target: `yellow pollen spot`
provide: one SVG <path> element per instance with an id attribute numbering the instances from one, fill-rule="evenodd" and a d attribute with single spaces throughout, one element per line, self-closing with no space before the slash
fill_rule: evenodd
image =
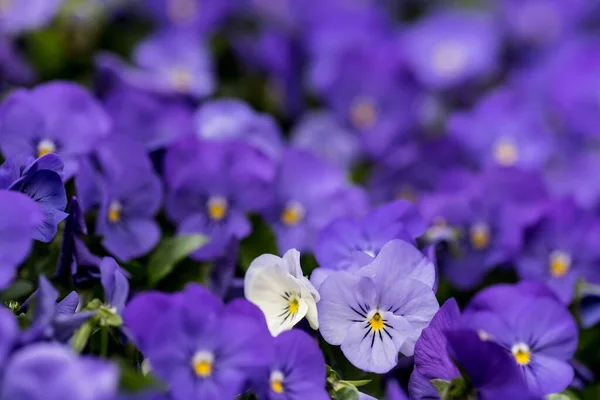
<path id="1" fill-rule="evenodd" d="M 191 74 L 186 68 L 176 67 L 171 70 L 169 74 L 169 79 L 172 87 L 178 92 L 183 93 L 189 91 L 193 83 L 193 78 Z"/>
<path id="2" fill-rule="evenodd" d="M 291 314 L 295 314 L 298 312 L 299 308 L 299 302 L 297 298 L 292 298 L 294 299 L 289 300 L 289 311 Z"/>
<path id="3" fill-rule="evenodd" d="M 380 312 L 376 312 L 371 318 L 369 321 L 371 327 L 374 331 L 378 331 L 384 328 L 384 321 L 382 317 L 379 313 Z"/>
<path id="4" fill-rule="evenodd" d="M 207 377 L 212 374 L 214 357 L 212 353 L 206 352 L 197 352 L 194 356 L 192 360 L 192 366 L 195 373 L 198 377 Z"/>
<path id="5" fill-rule="evenodd" d="M 489 226 L 484 223 L 477 223 L 470 227 L 470 241 L 473 248 L 480 250 L 487 248 L 489 244 L 490 239 L 490 235 Z"/>
<path id="6" fill-rule="evenodd" d="M 550 254 L 549 261 L 549 266 L 551 275 L 558 278 L 564 276 L 569 270 L 571 266 L 571 257 L 569 254 L 562 251 L 554 251 Z"/>
<path id="7" fill-rule="evenodd" d="M 271 386 L 272 391 L 278 394 L 282 394 L 284 390 L 283 385 L 284 376 L 283 375 L 280 371 L 273 371 L 271 374 L 270 380 Z"/>
<path id="8" fill-rule="evenodd" d="M 108 212 L 108 220 L 112 223 L 120 222 L 121 216 L 122 207 L 120 203 L 116 201 L 114 201 L 110 204 Z"/>
<path id="9" fill-rule="evenodd" d="M 37 146 L 37 157 L 39 157 L 43 156 L 47 154 L 54 153 L 56 152 L 56 146 L 53 141 L 46 139 L 44 139 L 39 142 Z M 3 1 L 5 0 L 0 0 L 0 5 Z M 3 8 L 1 7 L 0 7 L 1 10 Z"/>
<path id="10" fill-rule="evenodd" d="M 374 103 L 371 99 L 363 97 L 358 97 L 352 104 L 350 112 L 350 118 L 353 124 L 357 129 L 364 130 L 371 128 L 375 122 L 377 118 L 377 112 L 376 107 Z"/>
<path id="11" fill-rule="evenodd" d="M 494 157 L 497 162 L 501 165 L 506 166 L 512 166 L 517 162 L 519 154 L 518 153 L 518 149 L 515 144 L 511 141 L 505 139 L 499 141 L 496 145 L 494 149 Z"/>
<path id="12" fill-rule="evenodd" d="M 281 220 L 285 225 L 289 226 L 293 226 L 299 223 L 303 219 L 304 215 L 304 209 L 302 205 L 296 202 L 290 202 L 284 209 L 280 216 Z"/>
<path id="13" fill-rule="evenodd" d="M 519 365 L 526 365 L 530 362 L 531 356 L 531 351 L 527 345 L 523 343 L 517 343 L 512 347 L 511 351 L 516 360 Z"/>
<path id="14" fill-rule="evenodd" d="M 219 196 L 214 196 L 209 199 L 207 203 L 207 210 L 210 218 L 215 221 L 219 221 L 226 217 L 228 206 L 227 200 L 223 197 Z"/>

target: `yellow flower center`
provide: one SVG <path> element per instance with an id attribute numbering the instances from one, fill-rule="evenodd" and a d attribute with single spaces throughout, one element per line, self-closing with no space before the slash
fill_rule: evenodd
<path id="1" fill-rule="evenodd" d="M 56 146 L 54 142 L 50 140 L 46 139 L 44 139 L 39 142 L 37 146 L 37 156 L 39 157 L 43 156 L 47 154 L 54 153 L 56 152 Z M 2 1 L 7 1 L 5 0 L 0 0 L 0 11 L 2 8 Z"/>
<path id="2" fill-rule="evenodd" d="M 294 297 L 295 298 L 290 299 L 289 302 L 289 312 L 293 314 L 295 314 L 298 312 L 299 308 L 299 303 L 298 299 Z"/>
<path id="3" fill-rule="evenodd" d="M 446 40 L 439 43 L 435 46 L 432 58 L 433 65 L 437 72 L 447 77 L 452 77 L 459 74 L 467 64 L 468 61 L 465 47 L 459 42 L 450 40 Z"/>
<path id="4" fill-rule="evenodd" d="M 213 196 L 208 200 L 207 205 L 207 210 L 210 218 L 215 221 L 219 221 L 223 219 L 226 215 L 228 210 L 228 204 L 227 200 L 223 197 L 219 196 Z"/>
<path id="5" fill-rule="evenodd" d="M 195 354 L 192 360 L 192 366 L 195 373 L 198 377 L 207 377 L 212 374 L 214 358 L 213 354 L 209 352 L 201 351 Z"/>
<path id="6" fill-rule="evenodd" d="M 285 225 L 289 226 L 293 226 L 299 223 L 303 219 L 305 211 L 302 205 L 296 202 L 292 201 L 286 206 L 281 214 L 281 220 Z"/>
<path id="7" fill-rule="evenodd" d="M 564 276 L 569 270 L 572 262 L 571 257 L 568 253 L 561 251 L 554 251 L 550 254 L 549 261 L 549 267 L 551 275 L 558 278 Z"/>
<path id="8" fill-rule="evenodd" d="M 121 219 L 122 206 L 119 202 L 115 201 L 112 201 L 110 205 L 108 211 L 108 219 L 111 223 L 115 223 L 120 221 Z"/>
<path id="9" fill-rule="evenodd" d="M 193 83 L 193 78 L 190 72 L 186 68 L 176 67 L 171 70 L 169 74 L 169 79 L 172 87 L 178 92 L 183 93 L 189 91 Z"/>
<path id="10" fill-rule="evenodd" d="M 350 118 L 353 124 L 357 129 L 361 130 L 365 130 L 371 128 L 375 122 L 377 118 L 377 112 L 376 107 L 372 99 L 364 97 L 358 97 L 352 104 L 350 114 Z"/>
<path id="11" fill-rule="evenodd" d="M 531 356 L 531 352 L 530 347 L 523 343 L 517 343 L 512 347 L 511 351 L 515 359 L 519 365 L 526 365 L 530 362 Z"/>
<path id="12" fill-rule="evenodd" d="M 283 385 L 284 376 L 283 375 L 280 371 L 274 371 L 271 373 L 270 382 L 272 391 L 278 394 L 282 394 L 284 390 Z"/>
<path id="13" fill-rule="evenodd" d="M 169 0 L 167 6 L 167 13 L 170 20 L 175 23 L 184 23 L 190 21 L 198 12 L 198 4 L 197 0 Z"/>
<path id="14" fill-rule="evenodd" d="M 384 328 L 384 321 L 382 317 L 379 312 L 377 312 L 369 319 L 369 323 L 371 327 L 374 331 L 378 331 Z"/>
<path id="15" fill-rule="evenodd" d="M 515 144 L 511 141 L 504 139 L 499 141 L 496 145 L 494 149 L 494 157 L 497 162 L 501 165 L 506 166 L 512 166 L 517 162 L 519 154 L 518 153 L 518 149 Z"/>
<path id="16" fill-rule="evenodd" d="M 477 223 L 472 225 L 470 229 L 470 242 L 473 248 L 480 250 L 487 248 L 489 244 L 490 238 L 490 233 L 489 226 L 485 223 Z"/>

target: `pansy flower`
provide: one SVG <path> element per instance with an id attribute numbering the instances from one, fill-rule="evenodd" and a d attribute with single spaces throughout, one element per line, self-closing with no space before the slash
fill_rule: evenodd
<path id="1" fill-rule="evenodd" d="M 199 107 L 194 117 L 195 133 L 200 140 L 213 141 L 226 141 L 237 140 L 245 142 L 260 150 L 271 159 L 276 160 L 280 158 L 283 147 L 280 130 L 275 120 L 267 114 L 255 112 L 249 105 L 240 100 L 230 98 L 228 99 L 219 99 L 206 102 Z"/>
<path id="2" fill-rule="evenodd" d="M 105 302 L 107 307 L 119 315 L 123 312 L 129 293 L 129 285 L 127 273 L 123 271 L 114 259 L 109 257 L 104 257 L 100 264 L 101 281 L 105 296 Z"/>
<path id="3" fill-rule="evenodd" d="M 457 10 L 447 10 L 430 14 L 419 20 L 406 32 L 405 43 L 405 51 L 406 63 L 416 77 L 425 87 L 435 90 L 442 90 L 451 89 L 464 84 L 474 79 L 487 77 L 496 69 L 500 47 L 499 34 L 491 17 L 482 13 Z"/>
<path id="4" fill-rule="evenodd" d="M 232 398 L 241 393 L 247 380 L 263 371 L 271 364 L 274 353 L 273 344 L 264 320 L 256 317 L 260 310 L 243 299 L 225 305 L 200 285 L 191 284 L 182 292 L 171 295 L 146 292 L 135 297 L 127 306 L 124 314 L 126 327 L 132 332 L 135 341 L 149 361 L 153 372 L 168 385 L 172 400 L 192 400 L 210 398 Z"/>
<path id="5" fill-rule="evenodd" d="M 265 398 L 271 400 L 284 400 L 305 399 L 326 400 L 330 398 L 325 388 L 326 373 L 324 357 L 315 340 L 301 330 L 294 329 L 283 333 L 274 339 L 275 355 L 274 359 L 270 366 L 269 376 L 266 382 L 269 388 L 264 388 Z"/>
<path id="6" fill-rule="evenodd" d="M 156 33 L 138 44 L 134 50 L 132 56 L 135 66 L 129 66 L 115 56 L 106 54 L 99 57 L 98 61 L 100 68 L 113 72 L 126 83 L 132 86 L 160 94 L 175 95 L 186 95 L 196 98 L 202 98 L 211 94 L 215 88 L 215 81 L 211 56 L 198 37 L 191 32 L 171 29 L 167 29 Z"/>
<path id="7" fill-rule="evenodd" d="M 59 11 L 64 0 L 3 0 L 0 4 L 0 33 L 12 35 L 18 34 L 36 29 L 41 28 L 50 23 L 53 18 Z"/>
<path id="8" fill-rule="evenodd" d="M 528 285 L 515 286 L 506 285 L 498 287 L 491 287 L 483 291 L 472 300 L 464 315 L 468 325 L 484 336 L 503 346 L 513 356 L 514 360 L 532 393 L 540 396 L 560 392 L 568 386 L 573 378 L 573 368 L 568 361 L 572 358 L 576 348 L 578 335 L 576 323 L 566 307 L 546 292 L 532 291 Z"/>
<path id="9" fill-rule="evenodd" d="M 53 343 L 40 343 L 25 347 L 16 352 L 9 360 L 0 390 L 0 399 L 4 400 L 15 399 L 40 400 L 77 400 L 81 399 L 98 400 L 112 400 L 116 394 L 119 380 L 118 370 L 114 365 L 106 361 L 84 356 L 79 356 L 67 347 Z"/>
<path id="10" fill-rule="evenodd" d="M 13 92 L 5 98 L 0 107 L 0 148 L 6 157 L 29 155 L 37 158 L 49 153 L 56 153 L 60 155 L 65 165 L 64 177 L 70 177 L 77 169 L 77 159 L 81 156 L 88 154 L 100 140 L 108 134 L 110 129 L 110 119 L 103 109 L 87 90 L 74 83 L 57 81 L 40 85 L 30 90 L 21 89 Z"/>
<path id="11" fill-rule="evenodd" d="M 274 188 L 274 202 L 263 215 L 272 225 L 276 234 L 280 251 L 285 251 L 293 247 L 300 251 L 311 250 L 314 246 L 318 231 L 324 227 L 335 218 L 348 216 L 361 215 L 366 207 L 366 200 L 363 192 L 358 188 L 351 185 L 346 181 L 342 170 L 308 152 L 295 149 L 288 149 L 284 154 L 275 179 Z"/>
<path id="12" fill-rule="evenodd" d="M 597 265 L 600 260 L 600 250 L 597 245 L 600 223 L 594 214 L 575 205 L 572 200 L 563 200 L 552 203 L 539 222 L 529 230 L 523 251 L 517 261 L 517 271 L 522 279 L 541 281 L 545 282 L 564 303 L 570 303 L 573 297 L 577 281 L 581 279 L 594 283 L 600 283 L 600 272 Z"/>
<path id="13" fill-rule="evenodd" d="M 317 303 L 320 329 L 323 338 L 332 345 L 340 345 L 343 353 L 353 365 L 366 371 L 380 373 L 387 372 L 397 365 L 399 352 L 408 356 L 413 354 L 416 341 L 439 307 L 432 288 L 435 280 L 435 267 L 419 250 L 409 243 L 399 240 L 392 240 L 385 245 L 373 262 L 355 272 L 340 271 L 329 276 L 320 287 L 321 301 Z"/>
<path id="14" fill-rule="evenodd" d="M 0 288 L 6 288 L 15 276 L 19 264 L 24 261 L 30 251 L 32 239 L 44 218 L 44 213 L 37 204 L 25 195 L 20 193 L 4 190 L 0 190 L 0 208 L 2 211 L 0 218 Z"/>
<path id="15" fill-rule="evenodd" d="M 199 233 L 209 236 L 209 242 L 192 255 L 198 259 L 210 259 L 222 255 L 231 239 L 242 239 L 250 233 L 251 226 L 245 212 L 262 210 L 269 200 L 268 195 L 274 175 L 274 167 L 271 160 L 248 144 L 237 141 L 184 141 L 171 148 L 166 156 L 165 165 L 166 180 L 169 187 L 166 206 L 168 216 L 177 223 L 179 233 Z"/>
<path id="16" fill-rule="evenodd" d="M 157 21 L 167 26 L 189 30 L 195 34 L 206 33 L 211 32 L 220 26 L 235 8 L 236 2 L 229 0 L 145 0 L 139 4 L 142 11 L 149 14 Z"/>
<path id="17" fill-rule="evenodd" d="M 5 90 L 9 84 L 16 84 L 23 85 L 32 83 L 36 77 L 36 75 L 33 69 L 27 62 L 23 56 L 18 50 L 18 48 L 14 42 L 8 37 L 0 38 L 0 75 L 3 79 L 0 83 L 0 90 Z M 2 16 L 0 16 L 0 21 L 2 20 Z"/>
<path id="18" fill-rule="evenodd" d="M 245 275 L 244 284 L 245 297 L 250 301 L 258 306 L 265 315 L 268 327 L 273 336 L 290 329 L 306 316 L 312 328 L 317 329 L 319 325 L 316 305 L 320 298 L 319 294 L 307 278 L 303 274 L 300 264 L 300 253 L 294 249 L 289 249 L 282 258 L 269 254 L 265 254 L 255 259 L 251 264 Z"/>

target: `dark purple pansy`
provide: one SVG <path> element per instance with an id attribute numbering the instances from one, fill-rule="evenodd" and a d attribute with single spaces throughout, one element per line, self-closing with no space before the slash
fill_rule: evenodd
<path id="1" fill-rule="evenodd" d="M 105 302 L 109 308 L 119 315 L 123 312 L 129 293 L 129 284 L 127 274 L 116 262 L 113 258 L 108 257 L 104 257 L 101 262 L 99 267 L 101 275 L 101 281 L 105 296 Z"/>

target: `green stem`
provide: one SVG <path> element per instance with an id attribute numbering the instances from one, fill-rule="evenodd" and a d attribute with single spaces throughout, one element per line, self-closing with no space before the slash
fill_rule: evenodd
<path id="1" fill-rule="evenodd" d="M 106 358 L 108 355 L 108 349 L 109 333 L 108 328 L 104 327 L 102 328 L 101 329 L 101 355 Z"/>

